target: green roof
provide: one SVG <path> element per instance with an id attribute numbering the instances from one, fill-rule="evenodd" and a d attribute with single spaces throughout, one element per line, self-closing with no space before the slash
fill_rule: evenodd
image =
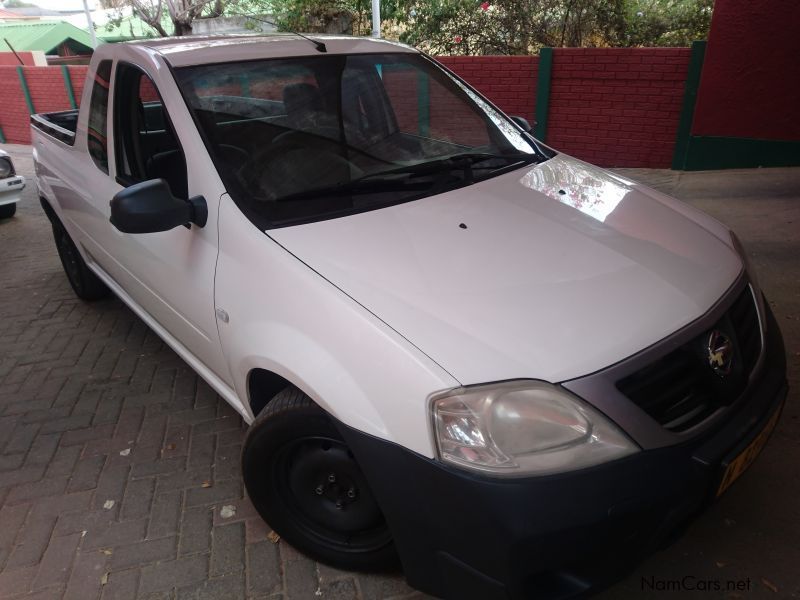
<path id="1" fill-rule="evenodd" d="M 6 38 L 15 51 L 42 51 L 46 54 L 56 54 L 58 46 L 66 42 L 75 53 L 92 53 L 92 43 L 89 33 L 66 22 L 51 22 L 35 21 L 20 23 L 0 23 L 0 51 L 9 51 Z"/>

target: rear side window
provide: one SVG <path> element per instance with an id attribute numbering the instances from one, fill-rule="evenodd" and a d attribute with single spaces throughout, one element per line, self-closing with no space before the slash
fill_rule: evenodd
<path id="1" fill-rule="evenodd" d="M 108 164 L 107 137 L 107 118 L 109 87 L 112 61 L 105 60 L 100 62 L 94 76 L 88 121 L 88 150 L 93 161 L 98 168 L 107 174 L 109 173 Z"/>

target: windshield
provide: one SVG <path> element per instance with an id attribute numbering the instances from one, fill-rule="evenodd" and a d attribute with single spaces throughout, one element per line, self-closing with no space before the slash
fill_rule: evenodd
<path id="1" fill-rule="evenodd" d="M 327 55 L 185 67 L 176 70 L 177 80 L 207 142 L 213 159 L 229 193 L 246 214 L 264 228 L 332 218 L 425 197 L 474 183 L 529 163 L 545 160 L 552 154 L 465 85 L 421 55 L 406 53 L 387 54 Z"/>

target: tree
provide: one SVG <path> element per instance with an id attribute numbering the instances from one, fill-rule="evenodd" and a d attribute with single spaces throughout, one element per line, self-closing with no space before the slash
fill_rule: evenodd
<path id="1" fill-rule="evenodd" d="M 223 15 L 225 0 L 103 0 L 103 5 L 108 8 L 116 8 L 120 9 L 126 6 L 132 7 L 137 15 L 160 35 L 165 36 L 174 35 L 178 36 L 192 34 L 192 22 L 199 17 L 215 17 Z M 161 22 L 166 11 L 173 26 L 173 32 L 167 32 Z"/>
<path id="2" fill-rule="evenodd" d="M 435 54 L 530 54 L 545 46 L 557 47 L 606 46 L 684 46 L 706 37 L 710 23 L 713 0 L 408 0 L 400 7 L 406 10 L 404 17 L 398 18 L 400 39 Z"/>
<path id="3" fill-rule="evenodd" d="M 179 36 L 192 34 L 192 23 L 196 20 L 202 18 L 213 18 L 225 15 L 247 16 L 263 14 L 267 8 L 274 5 L 274 0 L 99 0 L 104 8 L 118 9 L 117 17 L 111 21 L 121 22 L 124 17 L 122 12 L 123 8 L 132 8 L 135 14 L 161 36 Z M 165 15 L 172 24 L 171 32 L 163 25 Z"/>
<path id="4" fill-rule="evenodd" d="M 714 0 L 381 0 L 382 33 L 436 54 L 532 54 L 542 47 L 581 46 L 684 46 L 707 36 Z M 102 0 L 105 5 L 131 5 L 140 17 L 161 35 L 169 35 L 162 25 L 162 17 L 167 13 L 172 24 L 174 36 L 191 33 L 191 23 L 198 18 L 230 15 L 253 16 L 252 24 L 257 30 L 261 15 L 272 15 L 281 31 L 371 34 L 371 0 Z"/>
<path id="5" fill-rule="evenodd" d="M 275 23 L 281 31 L 298 31 L 302 32 L 365 35 L 370 33 L 371 0 L 231 0 L 226 14 L 235 14 L 247 16 L 268 14 L 274 16 Z M 393 0 L 382 0 L 383 4 Z"/>
<path id="6" fill-rule="evenodd" d="M 317 33 L 325 33 L 350 34 L 354 33 L 354 20 L 358 20 L 357 13 L 363 12 L 363 0 L 288 0 L 271 3 L 268 12 L 276 15 L 276 23 L 281 30 Z M 359 35 L 363 32 L 356 30 Z"/>
<path id="7" fill-rule="evenodd" d="M 624 43 L 628 46 L 688 46 L 693 41 L 707 38 L 713 7 L 713 0 L 637 0 L 629 3 L 627 7 L 625 36 Z"/>
<path id="8" fill-rule="evenodd" d="M 624 28 L 624 0 L 492 0 L 480 2 L 476 0 L 420 0 L 410 6 L 408 23 L 401 36 L 403 40 L 437 54 L 529 54 L 544 46 L 606 45 L 616 42 Z"/>

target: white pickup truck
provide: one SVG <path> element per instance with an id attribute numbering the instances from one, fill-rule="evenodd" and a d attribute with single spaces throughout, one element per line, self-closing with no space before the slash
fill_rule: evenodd
<path id="1" fill-rule="evenodd" d="M 736 238 L 724 225 L 672 198 L 550 149 L 532 137 L 524 119 L 507 117 L 473 88 L 427 56 L 399 43 L 354 38 L 280 35 L 155 40 L 99 47 L 93 56 L 79 111 L 32 116 L 36 182 L 68 278 L 77 295 L 89 301 L 114 292 L 251 424 L 241 455 L 246 489 L 259 513 L 288 542 L 317 559 L 346 569 L 383 569 L 400 561 L 410 584 L 430 594 L 451 598 L 565 598 L 603 587 L 727 489 L 756 456 L 777 422 L 787 390 L 781 335 Z"/>

